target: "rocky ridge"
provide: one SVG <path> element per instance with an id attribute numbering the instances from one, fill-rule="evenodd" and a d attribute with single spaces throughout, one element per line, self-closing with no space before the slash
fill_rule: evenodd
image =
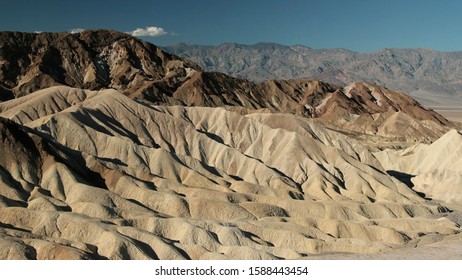
<path id="1" fill-rule="evenodd" d="M 436 203 L 426 201 L 402 182 L 387 174 L 370 151 L 344 134 L 328 130 L 307 119 L 288 114 L 256 113 L 243 115 L 220 108 L 172 106 L 155 106 L 138 103 L 113 89 L 96 92 L 77 90 L 66 87 L 53 87 L 3 104 L 0 114 L 12 120 L 1 119 L 2 138 L 1 149 L 12 154 L 2 158 L 1 203 L 1 259 L 158 259 L 204 259 L 243 258 L 258 259 L 301 258 L 308 255 L 330 252 L 370 253 L 383 252 L 432 238 L 450 236 L 459 232 L 458 224 L 445 217 L 451 210 Z"/>
<path id="2" fill-rule="evenodd" d="M 77 34 L 61 33 L 42 33 L 38 34 L 2 32 L 0 44 L 0 76 L 2 83 L 1 99 L 5 100 L 26 95 L 33 91 L 59 85 L 64 85 L 76 88 L 95 90 L 113 88 L 136 100 L 157 105 L 182 105 L 186 106 L 231 107 L 235 110 L 268 110 L 272 112 L 290 113 L 319 119 L 333 128 L 385 138 L 390 138 L 389 142 L 404 141 L 433 141 L 447 131 L 453 125 L 434 112 L 424 108 L 417 102 L 401 93 L 368 83 L 353 83 L 345 87 L 338 86 L 315 80 L 278 80 L 256 83 L 214 72 L 204 72 L 195 64 L 166 53 L 155 46 L 125 34 L 113 31 L 89 30 Z M 401 124 L 410 121 L 412 131 L 402 131 Z"/>
<path id="3" fill-rule="evenodd" d="M 314 49 L 301 45 L 287 46 L 270 43 L 261 43 L 253 45 L 245 45 L 233 43 L 227 43 L 216 46 L 204 46 L 181 43 L 176 45 L 165 47 L 167 51 L 192 60 L 208 71 L 217 71 L 233 76 L 258 81 L 277 79 L 319 79 L 327 82 L 344 86 L 357 81 L 364 81 L 381 85 L 398 91 L 405 92 L 427 105 L 435 106 L 442 105 L 462 105 L 461 96 L 462 90 L 460 79 L 462 72 L 462 52 L 443 52 L 426 49 L 383 49 L 375 52 L 359 53 L 343 49 Z"/>

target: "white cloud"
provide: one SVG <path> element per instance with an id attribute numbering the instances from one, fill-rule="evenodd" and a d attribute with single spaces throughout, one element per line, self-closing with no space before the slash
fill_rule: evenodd
<path id="1" fill-rule="evenodd" d="M 75 29 L 71 29 L 70 32 L 72 34 L 74 34 L 79 33 L 84 31 L 86 29 L 78 28 L 73 28 Z"/>
<path id="2" fill-rule="evenodd" d="M 134 36 L 141 37 L 139 36 L 153 37 L 160 36 L 168 34 L 163 28 L 159 27 L 152 26 L 150 27 L 142 28 L 138 28 L 132 31 L 128 32 L 127 33 L 133 36 Z"/>

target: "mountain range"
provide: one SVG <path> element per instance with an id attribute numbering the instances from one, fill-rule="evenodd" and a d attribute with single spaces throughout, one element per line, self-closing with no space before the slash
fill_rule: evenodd
<path id="1" fill-rule="evenodd" d="M 457 252 L 448 253 L 445 246 L 461 244 L 460 230 L 462 197 L 459 190 L 461 174 L 459 147 L 462 143 L 461 124 L 452 122 L 403 93 L 363 81 L 340 85 L 312 79 L 279 79 L 257 82 L 204 70 L 197 64 L 166 52 L 156 46 L 123 33 L 104 30 L 88 30 L 78 33 L 40 33 L 0 32 L 0 137 L 0 259 L 288 259 L 321 258 L 341 253 L 377 256 L 401 250 L 439 250 L 445 258 L 458 258 Z"/>
<path id="2" fill-rule="evenodd" d="M 354 82 L 363 81 L 384 86 L 391 89 L 408 93 L 422 103 L 431 106 L 462 106 L 462 52 L 444 52 L 427 49 L 382 49 L 376 52 L 362 53 L 355 52 L 344 49 L 314 49 L 301 45 L 287 46 L 271 43 L 260 43 L 253 45 L 245 45 L 233 43 L 226 43 L 216 46 L 206 46 L 181 43 L 162 48 L 167 51 L 192 60 L 207 71 L 217 71 L 233 76 L 258 81 L 277 79 L 317 79 L 343 86 Z"/>

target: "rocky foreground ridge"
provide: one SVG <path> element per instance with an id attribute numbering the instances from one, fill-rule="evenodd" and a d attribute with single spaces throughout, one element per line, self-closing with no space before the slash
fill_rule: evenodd
<path id="1" fill-rule="evenodd" d="M 217 73 L 204 72 L 195 64 L 166 53 L 152 45 L 122 33 L 97 30 L 75 34 L 61 33 L 26 34 L 4 32 L 0 34 L 0 74 L 2 86 L 0 109 L 0 259 L 298 259 L 326 253 L 374 253 L 438 243 L 449 238 L 458 238 L 460 231 L 454 209 L 446 203 L 459 203 L 461 199 L 456 183 L 461 173 L 457 148 L 462 140 L 455 125 L 404 94 L 368 83 L 355 83 L 342 87 L 315 80 L 279 80 L 255 83 Z M 433 152 L 446 161 L 437 168 L 428 163 L 417 166 L 414 162 L 430 161 Z M 441 186 L 436 178 L 446 178 Z"/>

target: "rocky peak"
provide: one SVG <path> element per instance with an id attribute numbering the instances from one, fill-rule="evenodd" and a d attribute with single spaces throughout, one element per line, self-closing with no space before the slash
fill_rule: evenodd
<path id="1" fill-rule="evenodd" d="M 90 89 L 115 88 L 127 94 L 131 94 L 147 83 L 163 79 L 167 73 L 172 77 L 172 72 L 180 68 L 188 68 L 200 69 L 194 64 L 180 59 L 174 55 L 167 54 L 157 47 L 127 34 L 114 31 L 100 30 L 89 30 L 74 34 L 66 33 L 40 33 L 0 32 L 0 80 L 2 80 L 2 100 L 10 99 L 15 96 L 21 96 L 37 90 L 56 85 L 66 85 L 79 88 Z"/>

